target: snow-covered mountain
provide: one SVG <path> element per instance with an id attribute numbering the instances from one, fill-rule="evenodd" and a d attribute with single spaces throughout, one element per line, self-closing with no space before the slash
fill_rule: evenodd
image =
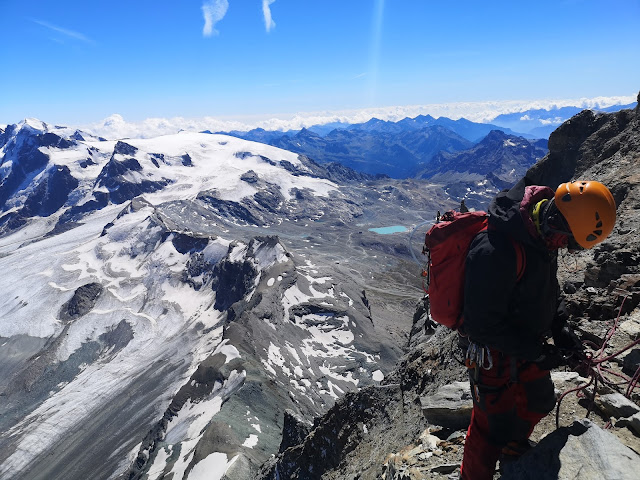
<path id="1" fill-rule="evenodd" d="M 0 478 L 27 479 L 179 478 L 183 479 L 252 478 L 258 467 L 278 450 L 286 408 L 310 421 L 347 392 L 382 381 L 402 351 L 419 291 L 406 242 L 411 228 L 453 203 L 439 186 L 415 181 L 376 180 L 336 166 L 321 166 L 286 150 L 222 135 L 185 133 L 149 139 L 111 141 L 33 120 L 7 126 L 0 134 L 0 387 Z M 383 235 L 368 229 L 393 225 L 405 228 L 405 234 Z"/>

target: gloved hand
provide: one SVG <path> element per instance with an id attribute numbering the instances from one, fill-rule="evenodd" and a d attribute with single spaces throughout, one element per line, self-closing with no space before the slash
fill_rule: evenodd
<path id="1" fill-rule="evenodd" d="M 561 354 L 559 350 L 556 346 L 548 344 L 544 344 L 542 350 L 543 352 L 541 356 L 534 361 L 541 370 L 551 370 L 558 367 L 566 364 L 566 360 Z"/>
<path id="2" fill-rule="evenodd" d="M 562 328 L 553 332 L 553 338 L 555 346 L 561 349 L 570 350 L 583 350 L 584 348 L 580 340 L 569 325 L 565 323 Z"/>

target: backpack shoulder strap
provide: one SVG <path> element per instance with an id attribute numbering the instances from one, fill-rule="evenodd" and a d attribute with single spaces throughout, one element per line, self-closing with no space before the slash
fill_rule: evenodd
<path id="1" fill-rule="evenodd" d="M 516 266 L 517 282 L 519 282 L 524 274 L 526 267 L 526 256 L 524 246 L 519 242 L 512 237 L 510 235 L 509 238 L 513 246 L 516 256 Z M 482 231 L 491 230 L 495 230 L 489 226 L 483 229 Z"/>
<path id="2" fill-rule="evenodd" d="M 510 237 L 510 239 L 514 248 L 516 256 L 516 263 L 517 281 L 520 281 L 523 275 L 526 268 L 526 258 L 525 251 L 523 245 L 519 242 Z"/>

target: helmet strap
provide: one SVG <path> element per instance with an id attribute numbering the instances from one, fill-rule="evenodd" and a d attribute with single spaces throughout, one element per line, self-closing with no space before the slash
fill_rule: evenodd
<path id="1" fill-rule="evenodd" d="M 550 200 L 544 199 L 534 205 L 532 213 L 532 219 L 536 227 L 536 229 L 539 235 L 544 238 L 543 227 L 543 222 L 542 213 L 544 204 Z"/>

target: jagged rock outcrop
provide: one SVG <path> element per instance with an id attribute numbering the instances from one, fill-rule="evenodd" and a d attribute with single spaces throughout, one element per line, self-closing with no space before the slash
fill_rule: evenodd
<path id="1" fill-rule="evenodd" d="M 554 131 L 549 140 L 549 154 L 528 171 L 527 175 L 536 183 L 548 185 L 554 188 L 560 183 L 575 179 L 595 179 L 607 185 L 616 200 L 618 218 L 613 232 L 605 242 L 567 262 L 576 262 L 578 268 L 562 278 L 581 288 L 566 290 L 569 309 L 574 316 L 595 319 L 615 318 L 625 296 L 623 313 L 631 313 L 640 303 L 640 244 L 637 240 L 637 229 L 640 224 L 640 128 L 640 107 L 631 110 L 624 110 L 611 114 L 599 114 L 586 110 L 577 115 Z"/>
<path id="2" fill-rule="evenodd" d="M 161 189 L 169 183 L 169 179 L 157 179 L 151 180 L 142 175 L 143 168 L 137 159 L 133 157 L 137 153 L 137 148 L 119 140 L 115 146 L 110 160 L 103 168 L 96 180 L 95 187 L 109 192 L 105 197 L 97 198 L 98 202 L 105 201 L 110 201 L 117 204 L 123 203 L 145 193 L 150 193 Z"/>
<path id="3" fill-rule="evenodd" d="M 308 422 L 291 410 L 287 409 L 284 414 L 282 440 L 280 444 L 279 452 L 281 453 L 291 447 L 294 447 L 300 444 L 310 432 L 313 426 L 310 422 Z"/>

